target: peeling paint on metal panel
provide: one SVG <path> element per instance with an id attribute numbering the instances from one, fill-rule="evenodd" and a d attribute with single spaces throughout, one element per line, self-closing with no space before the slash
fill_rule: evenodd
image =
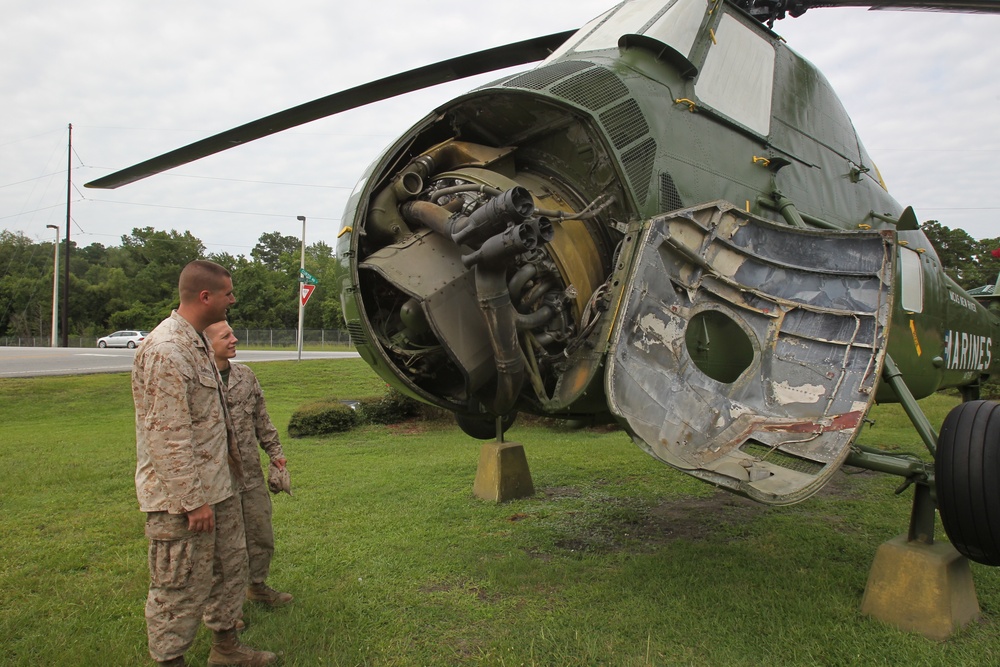
<path id="1" fill-rule="evenodd" d="M 745 414 L 755 414 L 755 410 L 746 406 L 738 404 L 732 404 L 729 411 L 730 415 L 730 421 L 734 421 Z"/>
<path id="2" fill-rule="evenodd" d="M 643 352 L 649 352 L 651 347 L 660 345 L 670 348 L 672 341 L 679 336 L 683 336 L 683 328 L 673 319 L 666 321 L 662 320 L 653 313 L 648 313 L 639 319 L 636 325 L 636 331 L 641 333 L 633 338 L 632 345 Z"/>
<path id="3" fill-rule="evenodd" d="M 779 404 L 784 405 L 795 403 L 817 403 L 826 394 L 827 388 L 822 385 L 814 385 L 808 384 L 797 386 L 791 386 L 787 380 L 780 383 L 772 383 L 775 398 Z"/>
<path id="4" fill-rule="evenodd" d="M 713 260 L 713 268 L 721 275 L 733 278 L 746 261 L 745 256 L 722 247 Z"/>

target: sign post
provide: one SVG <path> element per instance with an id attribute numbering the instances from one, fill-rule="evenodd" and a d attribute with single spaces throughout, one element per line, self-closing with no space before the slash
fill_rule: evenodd
<path id="1" fill-rule="evenodd" d="M 304 304 L 307 298 L 300 298 L 298 314 L 298 327 L 297 338 L 298 360 L 301 361 L 303 341 Z M 300 282 L 303 282 L 304 277 L 309 275 L 305 270 L 305 246 L 306 216 L 297 216 L 297 220 L 302 222 L 301 260 L 300 263 Z"/>

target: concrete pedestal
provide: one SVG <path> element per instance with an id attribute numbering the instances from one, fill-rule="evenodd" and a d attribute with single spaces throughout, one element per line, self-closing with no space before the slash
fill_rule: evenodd
<path id="1" fill-rule="evenodd" d="M 945 640 L 962 627 L 980 617 L 980 611 L 973 582 L 969 561 L 958 553 L 949 542 L 936 542 L 930 545 L 918 541 L 910 542 L 904 534 L 881 545 L 877 551 L 869 576 L 861 606 L 861 612 L 904 630 L 916 632 L 934 640 Z"/>
<path id="2" fill-rule="evenodd" d="M 523 446 L 517 443 L 507 442 L 489 442 L 482 445 L 473 491 L 475 496 L 497 503 L 533 495 L 534 489 Z"/>

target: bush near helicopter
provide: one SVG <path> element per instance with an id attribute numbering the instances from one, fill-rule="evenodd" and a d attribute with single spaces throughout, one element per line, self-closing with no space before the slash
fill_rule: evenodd
<path id="1" fill-rule="evenodd" d="M 501 436 L 518 412 L 575 420 L 618 421 L 640 447 L 673 467 L 723 488 L 774 506 L 798 502 L 817 492 L 844 463 L 902 476 L 916 487 L 910 539 L 932 540 L 935 504 L 952 544 L 972 561 L 1000 565 L 1000 404 L 977 400 L 979 383 L 999 370 L 992 346 L 1000 333 L 998 288 L 972 297 L 946 276 L 914 213 L 892 199 L 838 99 L 822 75 L 771 30 L 775 20 L 824 5 L 1000 13 L 1000 0 L 934 1 L 776 0 L 628 0 L 579 29 L 482 51 L 395 75 L 270 115 L 86 184 L 110 189 L 315 119 L 439 83 L 543 59 L 537 67 L 478 88 L 434 110 L 396 141 L 368 168 L 349 200 L 337 248 L 345 317 L 358 351 L 380 376 L 405 394 L 453 412 L 462 429 L 477 439 Z M 936 461 L 932 464 L 860 448 L 853 443 L 873 402 L 900 402 Z M 967 400 L 949 414 L 938 436 L 915 400 L 957 386 Z"/>

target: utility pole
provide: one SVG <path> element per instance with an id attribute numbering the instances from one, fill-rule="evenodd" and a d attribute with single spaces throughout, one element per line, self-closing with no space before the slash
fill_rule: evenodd
<path id="1" fill-rule="evenodd" d="M 59 291 L 59 226 L 50 224 L 45 227 L 55 230 L 55 241 L 53 253 L 53 259 L 54 263 L 53 272 L 52 301 L 52 316 L 50 342 L 50 347 L 58 347 L 57 332 L 58 334 L 58 319 L 59 309 L 58 305 Z"/>
<path id="2" fill-rule="evenodd" d="M 301 282 L 296 284 L 300 286 L 297 291 L 297 295 L 299 307 L 298 314 L 298 339 L 297 343 L 298 353 L 298 360 L 301 362 L 303 346 L 304 303 L 302 296 Z M 300 276 L 305 272 L 305 246 L 306 216 L 297 216 L 297 220 L 302 221 L 302 240 L 301 249 Z"/>
<path id="3" fill-rule="evenodd" d="M 69 347 L 68 338 L 68 323 L 70 280 L 70 248 L 71 204 L 72 182 L 71 176 L 72 162 L 72 124 L 68 124 L 67 186 L 66 213 L 65 256 L 63 302 L 61 326 L 61 347 Z"/>

